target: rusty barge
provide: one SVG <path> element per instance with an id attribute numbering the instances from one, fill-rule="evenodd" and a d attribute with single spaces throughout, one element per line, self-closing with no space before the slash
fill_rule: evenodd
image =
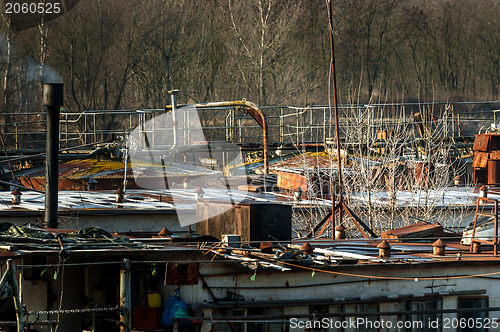
<path id="1" fill-rule="evenodd" d="M 78 190 L 58 191 L 57 155 L 46 162 L 52 169 L 40 187 L 32 188 L 36 176 L 20 184 L 11 184 L 19 189 L 0 193 L 1 282 L 0 325 L 4 330 L 71 331 L 270 331 L 323 329 L 348 331 L 367 330 L 442 330 L 453 325 L 472 322 L 496 329 L 500 295 L 496 283 L 499 278 L 498 237 L 460 236 L 466 223 L 453 229 L 429 219 L 387 229 L 372 229 L 350 209 L 367 201 L 374 207 L 406 209 L 414 204 L 421 206 L 423 197 L 432 208 L 466 205 L 475 217 L 494 211 L 493 220 L 497 223 L 498 195 L 491 189 L 487 197 L 470 187 L 460 186 L 433 191 L 428 185 L 435 169 L 423 162 L 416 181 L 427 193 L 426 197 L 415 196 L 416 191 L 401 190 L 394 195 L 384 187 L 349 195 L 349 202 L 336 202 L 337 188 L 330 183 L 301 177 L 291 178 L 288 173 L 271 180 L 272 163 L 265 112 L 247 101 L 177 106 L 174 92 L 172 105 L 159 119 L 144 121 L 126 139 L 124 170 L 103 170 L 117 178 L 118 189 L 98 187 L 106 182 L 95 173 L 78 183 Z M 203 134 L 201 122 L 192 114 L 214 106 L 243 108 L 257 124 L 263 138 L 260 186 L 249 183 L 241 147 L 233 142 L 212 142 Z M 341 208 L 349 214 L 344 220 L 341 214 L 336 226 L 334 212 L 317 218 L 312 212 L 312 205 L 320 203 L 323 211 Z M 172 297 L 185 304 L 186 310 L 180 315 L 163 320 Z M 297 209 L 305 213 L 313 225 L 296 226 Z M 317 174 L 334 178 L 331 164 Z M 58 194 L 47 201 L 48 194 L 40 191 L 48 187 Z M 145 162 L 157 172 L 144 175 Z M 395 189 L 393 181 L 381 181 Z M 473 224 L 473 233 L 482 226 Z M 55 108 L 57 103 L 49 102 L 47 106 Z"/>

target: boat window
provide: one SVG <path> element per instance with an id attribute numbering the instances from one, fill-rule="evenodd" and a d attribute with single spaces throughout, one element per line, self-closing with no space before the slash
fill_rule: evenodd
<path id="1" fill-rule="evenodd" d="M 343 328 L 342 331 L 349 332 L 379 332 L 378 324 L 380 321 L 380 316 L 373 316 L 357 315 L 360 313 L 375 313 L 380 311 L 379 304 L 377 303 L 363 303 L 361 304 L 348 304 L 340 306 L 340 312 L 345 313 L 352 313 L 352 316 L 348 316 L 336 318 L 332 321 L 334 322 L 338 320 Z M 355 326 L 356 328 L 351 327 Z"/>
<path id="2" fill-rule="evenodd" d="M 486 331 L 486 329 L 482 326 L 487 323 L 488 313 L 487 311 L 478 311 L 474 312 L 462 312 L 459 314 L 460 322 L 464 322 L 465 327 L 460 329 L 460 331 L 467 332 L 475 332 Z M 463 309 L 488 308 L 488 297 L 484 296 L 485 297 L 460 297 L 458 300 L 458 308 Z M 476 324 L 480 321 L 480 325 Z"/>
<path id="3" fill-rule="evenodd" d="M 233 331 L 258 332 L 276 332 L 283 331 L 284 325 L 278 322 L 274 323 L 268 322 L 264 323 L 260 322 L 240 322 L 231 324 L 221 323 L 214 324 L 214 331 L 219 332 Z M 225 311 L 228 316 L 242 316 L 243 321 L 245 316 L 273 316 L 278 317 L 283 315 L 284 311 L 283 307 L 274 307 L 270 306 L 265 308 L 243 308 L 227 310 Z M 213 316 L 221 313 L 214 309 Z"/>
<path id="4" fill-rule="evenodd" d="M 377 328 L 378 324 L 376 323 L 380 322 L 380 316 L 365 316 L 364 319 L 366 319 L 366 323 L 358 329 L 363 332 L 377 332 L 380 330 Z M 376 303 L 367 303 L 359 305 L 359 312 L 362 313 L 368 313 L 379 312 L 379 305 Z"/>
<path id="5" fill-rule="evenodd" d="M 214 324 L 214 331 L 216 332 L 237 331 L 245 331 L 245 323 L 241 322 L 234 322 L 232 323 L 226 323 Z M 225 314 L 229 316 L 247 316 L 247 309 L 243 308 L 234 308 L 236 309 L 231 309 L 226 311 Z M 216 312 L 214 309 L 214 314 L 215 316 Z M 216 313 L 219 314 L 219 312 Z"/>
<path id="6" fill-rule="evenodd" d="M 324 314 L 329 312 L 329 306 L 327 305 L 315 305 L 309 307 L 309 313 L 312 314 L 318 315 L 319 314 Z M 328 329 L 326 328 L 314 328 L 313 331 L 328 331 Z M 316 318 L 317 321 L 321 321 L 323 319 L 321 318 Z"/>
<path id="7" fill-rule="evenodd" d="M 433 299 L 418 301 L 407 301 L 407 310 L 417 313 L 406 316 L 406 321 L 417 322 L 421 324 L 413 324 L 411 328 L 406 329 L 406 331 L 417 332 L 429 332 L 442 331 L 442 313 L 439 312 L 442 310 L 442 298 Z M 429 322 L 438 322 L 437 326 L 430 326 Z"/>
<path id="8" fill-rule="evenodd" d="M 266 324 L 262 323 L 247 323 L 246 332 L 278 332 L 283 331 L 284 325 L 279 323 L 270 323 Z M 247 316 L 256 316 L 260 315 L 267 316 L 280 316 L 284 314 L 284 310 L 283 307 L 273 307 L 272 306 L 265 308 L 249 308 L 247 312 Z"/>

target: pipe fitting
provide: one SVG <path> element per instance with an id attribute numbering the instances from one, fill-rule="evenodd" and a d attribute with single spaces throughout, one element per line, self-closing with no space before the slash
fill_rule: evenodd
<path id="1" fill-rule="evenodd" d="M 114 192 L 115 196 L 115 202 L 118 203 L 123 203 L 124 197 L 124 192 L 122 188 L 120 187 Z"/>
<path id="2" fill-rule="evenodd" d="M 379 248 L 379 258 L 389 258 L 391 255 L 391 247 L 389 243 L 385 240 L 376 247 Z"/>
<path id="3" fill-rule="evenodd" d="M 433 248 L 433 254 L 437 256 L 444 256 L 445 254 L 445 250 L 446 246 L 444 242 L 440 239 L 439 239 L 432 244 Z"/>
<path id="4" fill-rule="evenodd" d="M 21 201 L 21 195 L 22 195 L 21 191 L 17 188 L 11 192 L 12 200 L 12 204 L 15 205 L 19 205 Z"/>
<path id="5" fill-rule="evenodd" d="M 346 230 L 344 226 L 343 225 L 339 225 L 335 230 L 335 239 L 337 240 L 341 240 L 346 238 Z"/>

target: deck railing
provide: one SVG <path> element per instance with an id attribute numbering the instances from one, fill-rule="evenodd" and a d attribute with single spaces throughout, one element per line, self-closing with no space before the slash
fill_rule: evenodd
<path id="1" fill-rule="evenodd" d="M 341 135 L 345 140 L 360 133 L 364 138 L 376 140 L 378 132 L 389 131 L 393 128 L 406 131 L 411 137 L 419 137 L 418 124 L 414 113 L 421 113 L 421 124 L 428 128 L 427 134 L 441 137 L 456 138 L 463 136 L 472 136 L 477 133 L 499 127 L 494 116 L 496 108 L 500 108 L 500 102 L 482 103 L 438 103 L 426 104 L 420 103 L 353 105 L 340 105 L 340 116 Z M 61 112 L 60 123 L 60 148 L 69 148 L 101 141 L 109 138 L 113 135 L 124 135 L 134 129 L 143 126 L 147 121 L 151 121 L 145 132 L 159 132 L 171 130 L 153 122 L 156 116 L 166 112 L 164 109 L 147 109 L 143 110 L 89 110 L 79 113 Z M 296 146 L 300 143 L 330 143 L 334 134 L 334 125 L 332 119 L 333 108 L 329 106 L 291 107 L 287 105 L 262 107 L 268 119 L 269 127 L 269 142 L 277 146 L 281 145 Z M 262 130 L 248 114 L 237 108 L 213 108 L 197 110 L 207 140 L 222 140 L 244 145 L 257 145 L 262 143 Z M 7 150 L 44 150 L 45 134 L 45 112 L 25 112 L 23 113 L 4 113 L 0 115 L 0 130 L 3 144 L 0 148 Z M 151 142 L 160 146 L 162 142 Z"/>

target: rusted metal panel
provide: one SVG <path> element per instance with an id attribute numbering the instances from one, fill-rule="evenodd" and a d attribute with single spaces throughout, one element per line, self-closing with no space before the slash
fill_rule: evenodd
<path id="1" fill-rule="evenodd" d="M 476 135 L 475 138 L 473 148 L 474 151 L 488 152 L 489 146 L 491 136 L 489 135 Z"/>
<path id="2" fill-rule="evenodd" d="M 488 165 L 487 163 L 488 169 L 488 184 L 492 184 L 492 185 L 500 183 L 500 160 L 488 160 Z"/>
<path id="3" fill-rule="evenodd" d="M 263 192 L 265 188 L 263 185 L 255 185 L 250 184 L 246 185 L 240 185 L 238 186 L 238 190 L 241 190 L 251 192 Z"/>
<path id="4" fill-rule="evenodd" d="M 300 187 L 302 191 L 306 192 L 308 188 L 307 182 L 307 177 L 301 174 L 288 172 L 279 171 L 277 179 L 277 187 L 288 190 L 295 190 Z"/>
<path id="5" fill-rule="evenodd" d="M 273 163 L 273 168 L 298 169 L 302 169 L 307 168 L 312 171 L 318 168 L 330 168 L 338 166 L 336 160 L 332 160 L 332 156 L 324 152 L 308 152 L 297 155 L 293 157 L 287 157 L 282 160 Z"/>
<path id="6" fill-rule="evenodd" d="M 419 238 L 433 236 L 440 236 L 443 232 L 443 227 L 439 224 L 431 224 L 424 222 L 420 222 L 415 224 L 388 231 L 381 233 L 381 239 L 390 239 L 413 238 Z"/>
<path id="7" fill-rule="evenodd" d="M 168 263 L 167 266 L 166 284 L 171 285 L 197 285 L 199 276 L 199 263 Z"/>
<path id="8" fill-rule="evenodd" d="M 141 177 L 141 186 L 138 186 L 132 173 L 133 172 L 129 172 L 127 183 L 127 189 L 139 189 L 143 188 L 156 189 L 170 189 L 163 176 L 149 176 Z M 123 171 L 114 174 L 110 174 L 103 177 L 93 177 L 96 179 L 95 190 L 113 190 L 123 186 Z M 58 190 L 69 190 L 88 191 L 88 179 L 76 178 L 67 178 L 59 177 Z M 45 181 L 44 177 L 20 177 L 19 180 L 21 184 L 27 187 L 43 191 L 45 187 Z M 191 185 L 194 186 L 206 186 L 206 177 L 190 177 Z M 185 176 L 169 176 L 170 182 L 180 183 Z"/>
<path id="9" fill-rule="evenodd" d="M 88 190 L 88 183 L 89 179 L 93 179 L 97 181 L 95 185 L 95 190 L 114 190 L 122 186 L 124 173 L 123 162 L 109 161 L 105 161 L 97 162 L 97 160 L 90 160 L 70 162 L 59 165 L 59 173 L 58 190 L 77 190 L 84 191 Z M 160 168 L 155 169 L 148 169 L 135 174 L 133 170 L 127 170 L 127 189 L 134 189 L 147 188 L 152 189 L 175 189 L 169 187 L 165 180 L 165 170 Z M 188 178 L 191 186 L 196 187 L 196 186 L 205 187 L 207 177 L 205 177 L 203 171 L 189 174 L 186 173 L 178 174 L 180 170 L 172 168 L 171 172 L 167 170 L 168 177 L 171 183 L 177 183 L 181 188 L 183 179 Z M 27 187 L 39 190 L 44 190 L 45 186 L 45 176 L 42 170 L 33 170 L 18 179 L 22 185 Z M 140 178 L 141 183 L 140 187 L 135 180 L 136 178 Z"/>
<path id="10" fill-rule="evenodd" d="M 500 151 L 498 150 L 494 151 L 492 151 L 490 155 L 490 159 L 499 160 L 500 160 Z"/>
<path id="11" fill-rule="evenodd" d="M 482 152 L 476 152 L 474 158 L 472 166 L 474 168 L 485 168 L 487 167 L 488 159 L 488 153 Z"/>

